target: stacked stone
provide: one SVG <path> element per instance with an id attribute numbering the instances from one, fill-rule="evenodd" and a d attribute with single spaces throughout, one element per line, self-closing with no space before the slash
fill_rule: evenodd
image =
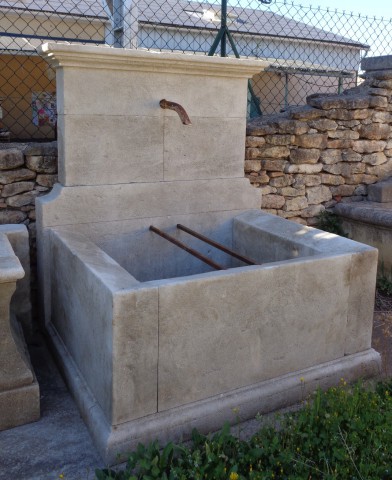
<path id="1" fill-rule="evenodd" d="M 26 144 L 13 144 L 1 145 L 0 152 L 0 224 L 17 223 L 22 223 L 28 226 L 31 236 L 35 238 L 35 201 L 36 197 L 47 193 L 57 180 L 57 142 L 30 145 Z"/>
<path id="2" fill-rule="evenodd" d="M 308 106 L 295 108 L 288 112 L 251 121 L 247 128 L 245 172 L 251 183 L 263 190 L 262 210 L 311 226 L 317 224 L 317 215 L 325 209 L 330 209 L 339 202 L 360 201 L 366 198 L 368 185 L 392 175 L 392 137 L 391 133 L 392 115 L 392 75 L 388 80 L 371 77 L 360 86 L 341 95 L 313 95 L 307 99 Z"/>

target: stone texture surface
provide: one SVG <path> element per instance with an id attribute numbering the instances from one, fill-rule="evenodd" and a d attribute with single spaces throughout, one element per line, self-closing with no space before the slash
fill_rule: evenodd
<path id="1" fill-rule="evenodd" d="M 23 278 L 24 271 L 19 260 L 14 251 L 7 234 L 9 231 L 14 245 L 23 242 L 27 245 L 26 227 L 17 230 L 10 225 L 9 229 L 3 227 L 0 231 L 0 372 L 0 406 L 2 414 L 0 416 L 0 430 L 3 430 L 37 420 L 40 414 L 40 403 L 39 388 L 32 370 L 20 323 L 17 317 L 20 313 L 28 313 L 23 311 L 23 307 L 11 299 L 17 289 L 23 289 L 16 294 L 23 302 L 27 302 L 25 284 L 17 288 L 17 281 Z M 25 254 L 22 261 L 26 261 Z"/>
<path id="2" fill-rule="evenodd" d="M 269 191 L 268 203 L 273 205 L 277 215 L 297 221 L 304 219 L 308 225 L 317 225 L 317 216 L 309 216 L 308 205 L 299 206 L 293 197 L 303 198 L 302 190 L 294 191 L 303 187 L 323 187 L 316 189 L 306 188 L 306 198 L 310 205 L 320 205 L 331 210 L 339 202 L 356 202 L 367 198 L 367 186 L 374 184 L 392 175 L 392 135 L 391 131 L 392 117 L 392 70 L 372 73 L 359 87 L 346 91 L 343 95 L 329 94 L 314 94 L 308 98 L 308 105 L 303 107 L 294 107 L 283 113 L 252 120 L 248 126 L 248 135 L 252 134 L 252 145 L 255 145 L 255 138 L 259 138 L 263 145 L 279 135 L 282 129 L 289 132 L 284 140 L 286 147 L 290 149 L 290 155 L 278 164 L 268 164 L 269 160 L 265 160 L 266 164 L 265 174 L 259 180 L 256 176 L 251 179 L 252 185 L 279 188 L 277 192 Z M 246 159 L 250 154 L 259 159 L 262 151 L 257 147 L 246 152 Z M 282 176 L 277 179 L 271 173 L 279 171 Z M 274 203 L 271 196 L 279 195 L 279 202 Z M 281 197 L 287 201 L 280 207 Z"/>
<path id="3" fill-rule="evenodd" d="M 257 192 L 244 177 L 198 179 L 182 177 L 179 171 L 175 180 L 165 181 L 156 173 L 154 157 L 150 179 L 127 184 L 102 185 L 102 174 L 108 172 L 109 183 L 120 178 L 122 161 L 114 161 L 115 171 L 109 172 L 107 164 L 85 171 L 88 184 L 75 186 L 72 179 L 78 168 L 67 150 L 60 148 L 60 180 L 68 185 L 55 185 L 51 193 L 37 199 L 40 273 L 45 292 L 44 303 L 50 336 L 71 387 L 95 439 L 108 462 L 113 462 L 117 453 L 125 453 L 134 443 L 154 436 L 162 440 L 169 435 L 189 434 L 191 428 L 223 420 L 227 415 L 221 410 L 238 406 L 247 415 L 268 396 L 261 392 L 271 378 L 286 398 L 286 385 L 293 374 L 309 370 L 322 382 L 345 371 L 356 377 L 362 364 L 362 372 L 377 370 L 377 356 L 366 347 L 369 333 L 364 313 L 357 321 L 356 288 L 351 292 L 351 273 L 355 253 L 363 254 L 370 267 L 375 260 L 373 249 L 254 210 L 233 219 L 240 211 L 261 207 Z M 120 266 L 115 257 L 120 249 L 129 253 L 135 244 L 144 255 L 140 265 L 148 272 L 162 252 L 160 238 L 152 239 L 147 225 L 156 222 L 166 229 L 180 217 L 198 221 L 207 231 L 218 223 L 238 249 L 265 264 L 180 277 L 138 280 L 133 274 L 134 259 Z M 105 57 L 113 69 L 133 69 L 127 64 L 148 58 L 166 59 L 165 54 L 150 57 L 145 53 L 56 44 L 40 48 L 50 60 L 60 63 L 63 83 L 76 90 L 76 97 L 58 94 L 65 116 L 87 120 L 87 113 L 74 114 L 71 107 L 79 93 L 63 71 L 92 70 L 99 80 L 99 68 L 93 64 Z M 318 175 L 324 164 L 290 165 L 288 158 L 261 157 L 261 171 L 249 173 L 249 178 L 279 178 L 285 175 Z M 307 186 L 305 180 L 302 185 L 278 187 L 267 196 L 283 197 L 283 211 L 293 212 L 295 221 L 306 222 L 298 213 L 307 208 L 305 215 L 313 215 L 321 206 L 309 209 L 306 189 L 319 188 L 322 196 L 325 186 Z M 308 124 L 287 116 L 280 121 L 265 125 L 263 120 L 247 128 L 253 138 L 263 131 L 267 135 L 309 135 L 307 146 L 321 137 Z M 228 78 L 242 65 L 229 59 L 197 58 L 186 61 L 202 65 L 215 66 L 223 96 L 221 65 L 234 65 Z M 373 269 L 367 268 L 356 272 L 355 279 L 367 291 L 374 287 Z M 262 156 L 267 151 L 286 156 L 288 146 L 269 143 L 260 146 Z M 178 118 L 154 111 L 155 105 L 145 107 L 156 112 L 150 116 L 164 124 Z M 257 64 L 246 60 L 240 75 L 246 96 L 246 73 Z M 302 195 L 285 198 L 277 189 L 286 188 L 290 196 L 297 189 Z M 59 130 L 65 135 L 59 144 L 70 146 L 68 129 Z M 282 289 L 286 296 L 271 296 L 269 290 Z M 91 114 L 102 127 L 102 113 Z M 359 327 L 363 330 L 353 339 L 352 332 Z M 170 64 L 177 75 L 182 66 Z M 119 152 L 129 140 L 123 139 L 124 143 L 115 147 Z M 158 68 L 149 66 L 149 78 Z M 147 256 L 147 238 L 152 242 Z M 140 172 L 138 165 L 129 177 Z M 84 51 L 83 59 L 77 60 L 80 51 Z M 201 115 L 193 115 L 196 124 Z M 119 98 L 112 103 L 118 108 Z M 102 108 L 96 101 L 93 108 Z"/>

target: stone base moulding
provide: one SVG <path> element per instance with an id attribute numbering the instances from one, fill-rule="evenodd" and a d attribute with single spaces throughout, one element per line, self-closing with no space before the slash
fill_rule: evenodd
<path id="1" fill-rule="evenodd" d="M 372 349 L 346 356 L 340 359 L 298 371 L 206 399 L 134 420 L 113 427 L 108 424 L 100 407 L 93 397 L 60 337 L 53 326 L 48 327 L 49 342 L 56 352 L 56 357 L 60 362 L 60 367 L 82 415 L 105 462 L 110 465 L 125 461 L 128 455 L 140 442 L 147 443 L 156 439 L 162 444 L 171 441 L 185 441 L 190 439 L 192 430 L 196 428 L 204 434 L 220 429 L 225 422 L 234 424 L 238 421 L 233 409 L 239 409 L 242 420 L 253 418 L 258 414 L 267 413 L 300 402 L 317 388 L 326 389 L 335 385 L 343 378 L 348 382 L 361 378 L 378 377 L 381 373 L 381 358 L 379 353 Z"/>
<path id="2" fill-rule="evenodd" d="M 38 384 L 31 366 L 22 330 L 22 322 L 29 317 L 31 308 L 28 285 L 23 277 L 29 273 L 28 253 L 29 249 L 27 228 L 23 225 L 2 225 L 0 229 L 0 413 L 0 431 L 38 420 L 40 416 L 40 397 Z M 26 267 L 25 271 L 22 264 Z"/>

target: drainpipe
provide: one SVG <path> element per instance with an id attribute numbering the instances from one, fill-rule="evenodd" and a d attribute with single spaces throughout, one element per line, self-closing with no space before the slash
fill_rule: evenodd
<path id="1" fill-rule="evenodd" d="M 138 9 L 137 0 L 113 0 L 113 29 L 115 40 L 114 46 L 126 48 L 138 48 Z"/>

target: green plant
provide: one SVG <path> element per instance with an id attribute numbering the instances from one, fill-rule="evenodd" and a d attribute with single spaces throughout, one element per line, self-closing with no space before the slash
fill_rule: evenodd
<path id="1" fill-rule="evenodd" d="M 385 271 L 384 263 L 382 263 L 380 271 L 380 273 L 377 278 L 377 289 L 384 294 L 392 296 L 392 266 L 390 272 L 388 275 Z"/>
<path id="2" fill-rule="evenodd" d="M 247 442 L 233 436 L 227 424 L 218 434 L 205 436 L 194 430 L 190 447 L 169 443 L 162 451 L 156 442 L 147 446 L 139 445 L 136 451 L 131 454 L 125 469 L 120 472 L 109 470 L 97 470 L 96 475 L 97 480 L 150 480 L 154 479 L 171 480 L 265 480 L 269 479 L 292 480 L 392 480 L 392 383 L 379 383 L 374 390 L 366 389 L 360 383 L 350 388 L 342 378 L 340 385 L 325 392 L 317 390 L 312 398 L 306 400 L 304 407 L 299 411 L 281 417 L 278 429 L 270 426 L 263 427 Z"/>
<path id="3" fill-rule="evenodd" d="M 318 228 L 327 232 L 336 234 L 344 237 L 348 237 L 347 233 L 344 232 L 341 225 L 341 221 L 340 217 L 333 213 L 325 210 L 318 214 L 317 219 L 317 228 Z"/>

